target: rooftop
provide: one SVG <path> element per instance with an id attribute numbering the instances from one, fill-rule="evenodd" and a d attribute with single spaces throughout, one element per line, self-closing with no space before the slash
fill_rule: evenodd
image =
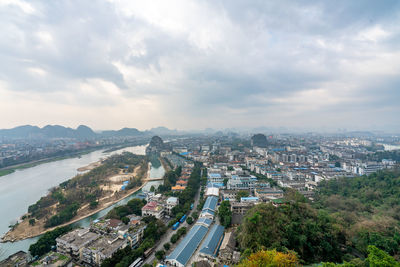
<path id="1" fill-rule="evenodd" d="M 203 210 L 208 210 L 206 209 L 213 211 L 215 211 L 218 201 L 218 197 L 213 196 L 209 196 L 209 198 L 208 196 L 203 207 Z"/>
<path id="2" fill-rule="evenodd" d="M 206 234 L 208 230 L 206 226 L 195 224 L 188 233 L 171 254 L 166 257 L 166 260 L 169 261 L 174 260 L 185 266 L 195 251 Z"/>
<path id="3" fill-rule="evenodd" d="M 216 224 L 212 227 L 204 241 L 199 252 L 205 254 L 215 257 L 216 257 L 219 246 L 221 243 L 224 232 L 224 227 Z"/>
<path id="4" fill-rule="evenodd" d="M 57 242 L 61 241 L 62 242 L 68 243 L 75 247 L 80 248 L 91 242 L 99 237 L 99 234 L 91 232 L 86 228 L 82 229 L 77 229 L 69 232 L 62 236 L 57 238 Z"/>
<path id="5" fill-rule="evenodd" d="M 197 226 L 197 224 L 199 225 L 203 225 L 207 227 L 207 228 L 211 225 L 212 221 L 211 219 L 205 218 L 199 218 L 196 223 Z"/>

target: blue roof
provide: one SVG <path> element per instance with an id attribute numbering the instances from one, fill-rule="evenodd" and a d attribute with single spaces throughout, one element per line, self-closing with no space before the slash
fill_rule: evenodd
<path id="1" fill-rule="evenodd" d="M 166 257 L 167 260 L 175 260 L 181 264 L 185 266 L 195 251 L 206 234 L 208 230 L 208 228 L 204 226 L 195 224 L 188 233 L 171 254 Z"/>
<path id="2" fill-rule="evenodd" d="M 210 210 L 202 210 L 201 214 L 206 213 L 210 213 L 213 217 L 215 214 L 215 212 Z"/>
<path id="3" fill-rule="evenodd" d="M 196 223 L 197 224 L 203 224 L 207 225 L 207 228 L 211 225 L 212 221 L 211 219 L 205 218 L 199 218 Z"/>
<path id="4" fill-rule="evenodd" d="M 221 178 L 221 175 L 218 173 L 210 173 L 207 175 L 211 178 Z"/>
<path id="5" fill-rule="evenodd" d="M 241 200 L 257 200 L 260 198 L 256 197 L 241 197 Z"/>
<path id="6" fill-rule="evenodd" d="M 208 210 L 206 209 L 213 211 L 215 211 L 218 201 L 218 197 L 213 196 L 209 196 L 209 198 L 208 196 L 203 207 L 203 210 Z"/>
<path id="7" fill-rule="evenodd" d="M 207 187 L 219 187 L 217 188 L 222 187 L 225 185 L 222 183 L 214 183 L 208 182 L 207 185 Z"/>
<path id="8" fill-rule="evenodd" d="M 224 227 L 220 225 L 214 225 L 209 232 L 202 245 L 199 252 L 205 254 L 216 257 L 219 247 L 222 241 L 222 237 L 224 233 Z"/>

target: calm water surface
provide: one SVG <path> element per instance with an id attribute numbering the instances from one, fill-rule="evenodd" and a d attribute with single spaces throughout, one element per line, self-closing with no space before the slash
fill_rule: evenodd
<path id="1" fill-rule="evenodd" d="M 11 174 L 0 177 L 0 235 L 6 234 L 9 225 L 15 223 L 20 216 L 27 212 L 28 206 L 35 203 L 42 196 L 46 195 L 49 189 L 73 177 L 79 173 L 77 169 L 103 158 L 126 151 L 141 155 L 145 154 L 145 146 L 134 146 L 107 153 L 103 153 L 104 150 L 95 151 L 77 158 L 73 158 L 42 164 L 31 168 L 19 170 Z M 38 238 L 36 237 L 12 243 L 0 243 L 0 260 L 1 260 L 20 250 L 27 251 L 30 244 L 34 243 Z M 92 220 L 105 215 L 113 206 L 124 204 L 142 192 L 139 191 L 112 206 L 78 222 L 74 225 L 88 226 Z M 151 168 L 150 177 L 155 178 L 164 176 L 164 170 L 161 165 L 159 168 Z M 147 191 L 150 189 L 151 185 L 159 185 L 161 181 L 147 183 L 142 190 Z"/>

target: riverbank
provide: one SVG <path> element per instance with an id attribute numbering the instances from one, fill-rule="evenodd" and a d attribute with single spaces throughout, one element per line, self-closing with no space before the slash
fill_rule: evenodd
<path id="1" fill-rule="evenodd" d="M 149 176 L 150 170 L 150 165 L 147 164 L 143 166 L 139 166 L 135 167 L 132 173 L 122 173 L 111 175 L 106 178 L 107 183 L 101 186 L 102 191 L 107 193 L 100 198 L 96 207 L 90 207 L 90 203 L 86 203 L 77 210 L 77 213 L 72 220 L 60 225 L 46 229 L 45 225 L 49 218 L 56 214 L 57 214 L 57 203 L 48 207 L 48 214 L 44 217 L 35 221 L 34 225 L 29 223 L 30 219 L 28 213 L 21 217 L 20 222 L 7 232 L 2 238 L 1 242 L 13 242 L 38 236 L 56 228 L 74 223 L 101 211 L 120 201 L 142 189 L 146 184 L 146 176 Z M 127 190 L 122 187 L 125 181 L 128 181 L 134 177 L 140 178 L 142 182 L 141 186 L 140 186 Z"/>
<path id="2" fill-rule="evenodd" d="M 56 161 L 64 160 L 65 159 L 78 157 L 83 155 L 88 154 L 94 151 L 104 149 L 102 148 L 94 148 L 96 149 L 92 149 L 83 151 L 76 153 L 63 156 L 56 157 L 50 158 L 46 158 L 38 160 L 28 162 L 14 165 L 6 167 L 0 169 L 0 177 L 3 176 L 10 174 L 18 170 L 34 167 L 39 165 Z"/>
<path id="3" fill-rule="evenodd" d="M 100 166 L 102 162 L 102 160 L 99 160 L 99 161 L 92 163 L 89 164 L 89 165 L 82 167 L 81 167 L 76 170 L 80 172 L 89 171 L 95 168 Z"/>
<path id="4" fill-rule="evenodd" d="M 134 146 L 139 146 L 147 144 L 147 141 L 134 142 L 128 143 L 121 145 L 104 145 L 87 149 L 80 151 L 75 151 L 77 152 L 67 154 L 63 156 L 50 157 L 18 164 L 1 168 L 0 169 L 0 177 L 13 173 L 17 170 L 29 168 L 37 166 L 43 164 L 66 159 L 78 157 L 88 154 L 95 151 L 106 149 L 102 152 L 107 153 L 112 152 L 129 147 Z"/>
<path id="5" fill-rule="evenodd" d="M 160 161 L 162 165 L 166 172 L 170 171 L 172 169 L 170 165 L 164 158 L 160 157 Z"/>
<path id="6" fill-rule="evenodd" d="M 0 243 L 10 242 L 14 242 L 38 236 L 53 230 L 58 227 L 61 227 L 69 225 L 91 216 L 105 209 L 126 198 L 140 190 L 148 183 L 146 182 L 140 186 L 130 190 L 126 191 L 126 193 L 112 200 L 106 199 L 100 200 L 98 208 L 88 211 L 89 209 L 88 204 L 78 211 L 78 215 L 71 221 L 51 228 L 44 228 L 44 221 L 42 224 L 39 220 L 34 226 L 29 225 L 29 221 L 25 220 L 16 227 L 5 234 L 1 239 Z"/>

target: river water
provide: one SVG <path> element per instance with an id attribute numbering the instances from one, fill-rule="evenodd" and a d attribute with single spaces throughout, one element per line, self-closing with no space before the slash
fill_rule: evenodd
<path id="1" fill-rule="evenodd" d="M 0 177 L 0 235 L 6 233 L 10 224 L 14 224 L 20 216 L 27 212 L 28 206 L 35 203 L 42 196 L 46 195 L 49 189 L 73 177 L 79 173 L 77 169 L 103 158 L 126 151 L 141 155 L 144 155 L 146 146 L 133 146 L 107 153 L 103 153 L 104 150 L 100 150 L 89 153 L 80 157 L 72 158 L 46 163 L 30 168 L 19 170 L 11 174 Z M 0 260 L 6 258 L 10 255 L 20 250 L 27 251 L 30 245 L 36 241 L 38 237 L 11 243 L 0 243 Z M 131 199 L 137 197 L 142 191 L 140 190 L 134 194 L 109 207 L 89 217 L 75 223 L 76 225 L 85 227 L 89 225 L 91 221 L 104 215 L 115 206 L 125 204 Z M 152 167 L 150 170 L 150 178 L 156 178 L 164 176 L 164 168 L 161 166 L 157 168 Z M 148 183 L 143 187 L 143 191 L 149 191 L 151 186 L 160 184 L 163 181 L 153 181 Z"/>

